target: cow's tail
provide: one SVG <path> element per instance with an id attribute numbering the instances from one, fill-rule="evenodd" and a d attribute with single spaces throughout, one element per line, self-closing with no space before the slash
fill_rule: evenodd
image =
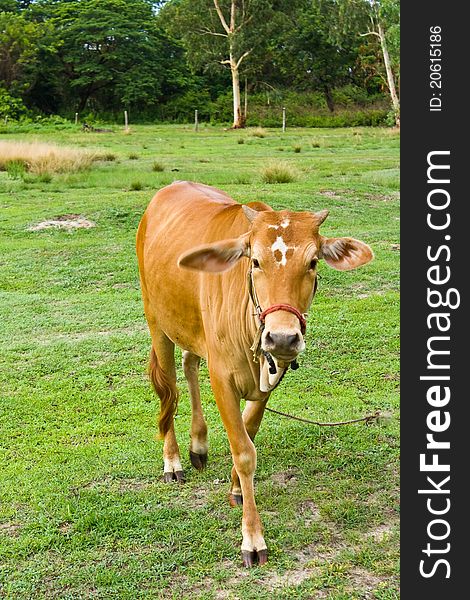
<path id="1" fill-rule="evenodd" d="M 152 384 L 160 400 L 159 431 L 162 439 L 172 426 L 178 402 L 178 391 L 175 384 L 162 369 L 157 358 L 153 347 L 150 354 L 149 369 L 149 376 Z"/>

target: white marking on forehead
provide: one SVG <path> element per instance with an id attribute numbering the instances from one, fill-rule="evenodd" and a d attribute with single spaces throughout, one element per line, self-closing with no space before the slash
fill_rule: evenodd
<path id="1" fill-rule="evenodd" d="M 271 247 L 273 254 L 277 251 L 280 251 L 282 256 L 281 261 L 278 262 L 279 265 L 285 266 L 287 262 L 287 258 L 286 255 L 288 248 L 284 241 L 282 237 L 278 236 L 275 241 Z"/>
<path id="2" fill-rule="evenodd" d="M 280 227 L 277 225 L 268 225 L 268 228 L 276 229 L 276 230 Z"/>
<path id="3" fill-rule="evenodd" d="M 289 226 L 290 222 L 288 218 L 284 218 L 282 222 L 281 223 L 281 227 L 286 228 Z"/>

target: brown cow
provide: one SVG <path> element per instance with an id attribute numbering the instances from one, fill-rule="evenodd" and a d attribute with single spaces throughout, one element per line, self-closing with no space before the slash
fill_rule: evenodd
<path id="1" fill-rule="evenodd" d="M 213 392 L 230 444 L 233 461 L 230 501 L 232 505 L 243 504 L 241 555 L 246 566 L 266 563 L 267 551 L 254 496 L 254 473 L 256 465 L 256 451 L 253 441 L 258 430 L 268 398 L 286 370 L 304 348 L 305 318 L 316 289 L 317 262 L 322 258 L 334 269 L 349 270 L 371 261 L 373 253 L 367 244 L 351 238 L 325 238 L 319 234 L 319 228 L 329 211 L 311 212 L 274 211 L 268 206 L 258 202 L 244 207 L 218 189 L 191 182 L 176 182 L 158 191 L 149 205 L 140 223 L 137 235 L 137 250 L 144 306 L 152 340 L 150 363 L 150 377 L 161 402 L 159 429 L 164 441 L 164 481 L 185 481 L 174 429 L 174 416 L 178 399 L 174 353 L 175 343 L 183 350 L 183 369 L 189 385 L 192 409 L 190 456 L 193 466 L 202 470 L 207 460 L 207 428 L 201 408 L 198 375 L 200 357 L 207 361 Z M 242 398 L 247 400 L 246 407 L 241 415 L 240 402 Z"/>

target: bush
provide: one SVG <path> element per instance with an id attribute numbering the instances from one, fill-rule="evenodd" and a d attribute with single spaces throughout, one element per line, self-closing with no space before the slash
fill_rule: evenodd
<path id="1" fill-rule="evenodd" d="M 162 172 L 165 170 L 165 166 L 161 163 L 157 161 L 155 161 L 152 166 L 152 170 L 155 172 Z"/>
<path id="2" fill-rule="evenodd" d="M 69 120 L 59 116 L 41 116 L 41 115 L 33 117 L 26 115 L 22 115 L 16 120 L 9 120 L 7 125 L 3 124 L 3 120 L 0 120 L 0 133 L 26 133 L 38 131 L 42 133 L 47 129 L 54 131 L 69 130 L 76 130 L 76 126 Z"/>
<path id="3" fill-rule="evenodd" d="M 233 101 L 232 94 L 229 92 L 221 95 L 214 101 L 210 103 L 210 121 L 213 123 L 233 123 Z"/>
<path id="4" fill-rule="evenodd" d="M 10 160 L 5 163 L 5 169 L 8 175 L 12 179 L 21 179 L 26 172 L 26 163 L 22 160 Z"/>
<path id="5" fill-rule="evenodd" d="M 116 160 L 116 154 L 110 151 L 107 151 L 96 155 L 95 160 L 100 161 L 102 161 L 111 162 Z"/>
<path id="6" fill-rule="evenodd" d="M 249 129 L 249 135 L 254 136 L 252 137 L 265 138 L 268 134 L 268 133 L 265 128 L 260 127 L 256 127 L 252 129 Z"/>
<path id="7" fill-rule="evenodd" d="M 302 115 L 287 115 L 287 128 L 292 127 L 311 127 L 328 128 L 345 127 L 368 126 L 387 126 L 387 120 L 388 110 L 384 109 L 363 109 L 365 110 L 344 111 L 333 113 L 322 113 Z M 281 127 L 282 123 L 278 116 L 267 116 L 260 120 L 256 121 L 266 127 Z M 248 118 L 248 124 L 252 125 L 255 121 Z"/>
<path id="8" fill-rule="evenodd" d="M 130 191 L 138 191 L 142 190 L 144 186 L 143 186 L 142 182 L 138 181 L 133 181 L 130 186 Z"/>
<path id="9" fill-rule="evenodd" d="M 299 173 L 296 168 L 285 162 L 279 161 L 268 164 L 262 171 L 262 181 L 269 184 L 284 183 L 290 183 L 297 180 L 299 177 Z"/>
<path id="10" fill-rule="evenodd" d="M 21 116 L 27 114 L 27 109 L 20 98 L 12 96 L 4 87 L 0 87 L 0 118 L 5 119 L 17 119 Z"/>
<path id="11" fill-rule="evenodd" d="M 194 122 L 194 118 L 195 110 L 198 109 L 198 117 L 199 121 L 210 120 L 211 116 L 211 99 L 207 90 L 192 90 L 179 97 L 174 99 L 159 107 L 158 118 L 163 121 L 180 122 Z"/>

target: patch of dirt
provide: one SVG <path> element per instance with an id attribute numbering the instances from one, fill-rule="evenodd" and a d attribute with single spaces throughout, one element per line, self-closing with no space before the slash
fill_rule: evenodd
<path id="1" fill-rule="evenodd" d="M 190 500 L 191 506 L 192 509 L 197 508 L 202 508 L 206 506 L 209 498 L 211 494 L 211 490 L 206 486 L 201 486 L 201 487 L 193 489 Z"/>
<path id="2" fill-rule="evenodd" d="M 94 330 L 90 330 L 81 332 L 62 333 L 47 334 L 43 336 L 34 338 L 36 342 L 45 345 L 52 344 L 59 341 L 72 342 L 79 342 L 83 340 L 94 339 L 98 337 L 104 337 L 116 335 L 131 335 L 142 332 L 146 332 L 148 330 L 146 325 L 140 326 L 126 327 L 107 330 L 102 330 L 98 331 Z"/>
<path id="3" fill-rule="evenodd" d="M 375 542 L 380 542 L 384 540 L 384 538 L 392 533 L 394 524 L 392 522 L 387 524 L 382 524 L 376 527 L 367 533 L 365 537 L 372 538 Z"/>
<path id="4" fill-rule="evenodd" d="M 320 195 L 328 197 L 339 197 L 339 195 L 337 192 L 330 190 L 324 190 L 319 192 Z"/>
<path id="5" fill-rule="evenodd" d="M 355 592 L 360 589 L 366 592 L 372 592 L 386 579 L 371 572 L 359 567 L 355 567 L 350 569 L 348 574 L 352 584 L 352 588 Z M 368 594 L 364 598 L 373 598 L 374 596 Z"/>
<path id="6" fill-rule="evenodd" d="M 184 595 L 184 598 L 189 597 L 194 598 L 205 597 L 208 592 L 214 595 L 217 600 L 223 600 L 227 599 L 234 600 L 241 600 L 241 598 L 235 591 L 239 585 L 241 580 L 249 575 L 249 571 L 238 566 L 231 561 L 224 561 L 222 566 L 227 566 L 231 572 L 236 574 L 224 583 L 224 587 L 218 588 L 221 584 L 216 582 L 210 577 L 206 576 L 199 580 L 197 584 L 193 582 L 185 575 L 179 575 L 173 580 L 183 592 L 188 592 L 188 595 Z"/>
<path id="7" fill-rule="evenodd" d="M 391 247 L 392 250 L 396 251 L 400 251 L 400 244 L 392 244 Z"/>
<path id="8" fill-rule="evenodd" d="M 282 471 L 275 473 L 271 476 L 271 480 L 280 487 L 285 488 L 290 485 L 296 484 L 297 479 L 296 474 L 296 470 L 293 468 L 289 468 L 285 471 Z"/>
<path id="9" fill-rule="evenodd" d="M 93 222 L 80 215 L 74 214 L 64 214 L 28 227 L 28 231 L 39 231 L 47 229 L 62 229 L 70 231 L 75 229 L 84 228 L 88 229 L 96 226 L 96 223 Z"/>
<path id="10" fill-rule="evenodd" d="M 322 563 L 331 562 L 345 547 L 340 538 L 336 535 L 332 535 L 332 539 L 326 545 L 315 543 L 306 546 L 299 551 L 295 553 L 296 567 L 285 572 L 281 575 L 275 571 L 266 574 L 262 581 L 263 585 L 271 592 L 277 589 L 290 586 L 297 586 L 312 577 L 320 575 L 322 571 Z"/>
<path id="11" fill-rule="evenodd" d="M 21 527 L 19 524 L 15 523 L 7 522 L 3 522 L 5 523 L 0 523 L 0 534 L 9 536 L 13 537 L 17 537 L 20 533 Z"/>
<path id="12" fill-rule="evenodd" d="M 125 478 L 118 481 L 118 489 L 120 493 L 132 492 L 136 492 L 144 490 L 151 486 L 153 482 L 145 480 L 141 480 L 129 478 Z"/>
<path id="13" fill-rule="evenodd" d="M 326 543 L 318 544 L 320 543 L 314 543 L 306 546 L 296 553 L 295 557 L 299 564 L 300 565 L 305 565 L 312 562 L 331 562 L 344 550 L 346 546 L 338 536 L 332 535 L 331 539 Z"/>
<path id="14" fill-rule="evenodd" d="M 299 505 L 300 514 L 303 516 L 306 526 L 310 525 L 314 522 L 319 521 L 321 517 L 319 508 L 315 504 L 312 500 L 307 500 L 303 502 Z"/>
<path id="15" fill-rule="evenodd" d="M 68 522 L 64 522 L 59 525 L 59 530 L 62 534 L 66 535 L 70 533 L 72 529 L 72 524 Z"/>
<path id="16" fill-rule="evenodd" d="M 377 201 L 386 202 L 394 200 L 399 200 L 400 197 L 398 191 L 397 193 L 387 194 L 365 194 L 365 198 L 369 200 Z"/>
<path id="17" fill-rule="evenodd" d="M 309 568 L 301 567 L 301 568 L 288 571 L 281 575 L 276 572 L 270 574 L 269 579 L 265 583 L 265 587 L 271 591 L 281 588 L 291 586 L 297 586 L 299 585 L 308 579 L 313 575 L 319 575 L 321 571 L 320 567 Z"/>

